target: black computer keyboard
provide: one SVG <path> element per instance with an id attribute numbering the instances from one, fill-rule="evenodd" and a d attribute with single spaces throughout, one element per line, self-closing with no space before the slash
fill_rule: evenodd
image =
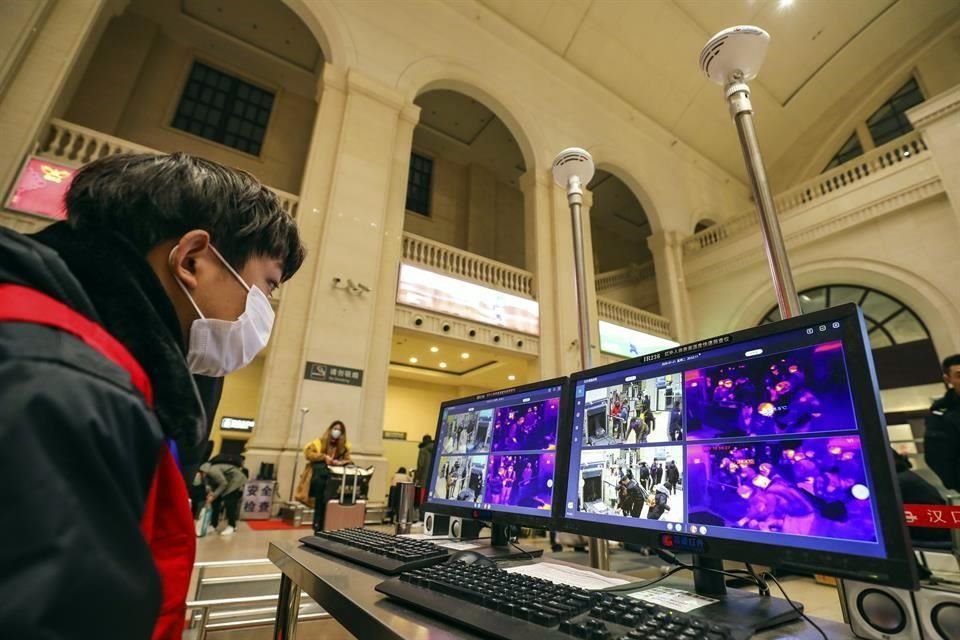
<path id="1" fill-rule="evenodd" d="M 449 556 L 451 551 L 428 541 L 405 538 L 386 533 L 360 528 L 318 532 L 318 535 L 301 537 L 300 542 L 309 547 L 391 575 L 426 567 L 445 561 Z"/>
<path id="2" fill-rule="evenodd" d="M 702 619 L 631 598 L 567 586 L 528 576 L 514 574 L 491 566 L 454 562 L 413 571 L 378 584 L 376 590 L 390 597 L 488 637 L 500 640 L 568 640 L 572 637 L 593 640 L 745 640 L 751 636 L 750 631 L 711 623 Z"/>

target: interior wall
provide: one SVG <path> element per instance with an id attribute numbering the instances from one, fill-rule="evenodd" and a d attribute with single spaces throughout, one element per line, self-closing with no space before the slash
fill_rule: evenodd
<path id="1" fill-rule="evenodd" d="M 960 267 L 960 258 L 956 251 L 956 239 L 960 230 L 957 217 L 946 197 L 942 195 L 901 209 L 870 222 L 828 236 L 800 247 L 787 247 L 798 290 L 833 283 L 846 283 L 872 287 L 899 299 L 914 310 L 929 330 L 940 358 L 960 350 L 958 337 L 955 274 Z M 692 314 L 695 324 L 695 339 L 704 338 L 755 325 L 775 302 L 765 261 L 753 260 L 749 267 L 716 276 L 689 289 Z"/>
<path id="2" fill-rule="evenodd" d="M 219 452 L 223 436 L 234 439 L 247 440 L 251 437 L 251 433 L 225 431 L 221 432 L 220 428 L 221 418 L 226 417 L 246 418 L 256 420 L 259 408 L 260 393 L 263 376 L 265 356 L 258 356 L 248 366 L 224 377 L 224 385 L 222 397 L 215 416 L 210 438 L 214 443 L 213 454 Z M 256 470 L 251 469 L 255 474 Z"/>
<path id="3" fill-rule="evenodd" d="M 305 96 L 299 75 L 295 86 L 286 87 L 278 81 L 288 75 L 288 65 L 264 52 L 257 56 L 257 64 L 240 66 L 230 47 L 223 44 L 229 37 L 214 30 L 179 32 L 175 38 L 150 18 L 129 10 L 110 22 L 64 115 L 68 121 L 164 152 L 184 151 L 251 172 L 268 186 L 298 194 L 317 105 L 312 93 Z M 191 67 L 195 59 L 276 93 L 260 157 L 256 157 L 175 129 L 170 125 Z"/>
<path id="4" fill-rule="evenodd" d="M 463 250 L 467 248 L 468 209 L 467 167 L 450 161 L 422 146 L 414 145 L 414 152 L 433 159 L 433 171 L 431 189 L 430 215 L 426 216 L 407 211 L 404 222 L 404 230 Z"/>
<path id="5" fill-rule="evenodd" d="M 414 133 L 414 152 L 433 159 L 430 217 L 407 211 L 403 230 L 519 268 L 525 268 L 524 203 L 522 191 L 497 179 L 492 172 L 473 164 L 465 165 L 445 157 L 438 147 L 430 144 L 432 136 L 428 133 Z"/>
<path id="6" fill-rule="evenodd" d="M 953 32 L 938 42 L 921 56 L 916 63 L 916 72 L 923 91 L 928 99 L 960 84 L 960 28 Z"/>

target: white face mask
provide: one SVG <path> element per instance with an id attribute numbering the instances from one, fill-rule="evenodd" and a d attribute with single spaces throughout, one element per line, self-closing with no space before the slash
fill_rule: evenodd
<path id="1" fill-rule="evenodd" d="M 210 249 L 247 291 L 245 310 L 236 321 L 206 318 L 183 283 L 174 275 L 175 279 L 190 301 L 199 317 L 192 322 L 188 344 L 187 363 L 191 373 L 219 378 L 248 365 L 266 345 L 270 336 L 274 320 L 274 312 L 265 294 L 257 286 L 250 287 L 211 244 Z"/>
<path id="2" fill-rule="evenodd" d="M 339 439 L 342 433 L 339 429 L 335 429 L 331 431 L 331 435 L 333 439 Z"/>

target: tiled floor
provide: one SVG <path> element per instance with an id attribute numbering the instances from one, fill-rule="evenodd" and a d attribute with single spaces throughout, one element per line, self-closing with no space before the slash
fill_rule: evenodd
<path id="1" fill-rule="evenodd" d="M 197 561 L 249 560 L 266 558 L 268 543 L 273 542 L 292 542 L 309 533 L 309 528 L 294 530 L 252 531 L 246 523 L 241 522 L 236 533 L 228 538 L 213 534 L 198 540 Z M 837 588 L 816 583 L 812 578 L 800 576 L 787 576 L 781 580 L 791 598 L 804 604 L 807 612 L 817 617 L 842 622 L 842 617 Z M 615 546 L 612 550 L 612 565 L 639 576 L 656 575 L 658 561 L 622 550 Z M 339 640 L 352 637 L 332 620 L 303 626 L 297 638 L 319 638 Z M 588 561 L 586 553 L 566 551 L 558 558 L 586 565 Z M 240 635 L 237 631 L 230 634 L 211 634 L 211 639 L 219 638 L 232 640 L 260 638 L 268 635 Z M 243 573 L 275 573 L 276 569 L 271 565 L 244 568 Z M 536 538 L 529 542 L 547 547 L 546 538 Z M 545 553 L 546 558 L 555 556 L 548 548 Z M 382 529 L 389 531 L 392 527 L 386 526 Z M 209 575 L 218 575 L 215 571 Z"/>

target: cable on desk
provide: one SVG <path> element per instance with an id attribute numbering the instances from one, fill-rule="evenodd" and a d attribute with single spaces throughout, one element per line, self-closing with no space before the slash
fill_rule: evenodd
<path id="1" fill-rule="evenodd" d="M 661 576 L 653 580 L 639 581 L 629 583 L 622 585 L 617 585 L 597 590 L 603 593 L 617 593 L 630 592 L 644 589 L 660 582 L 670 577 L 676 573 L 686 568 L 678 565 Z"/>
<path id="2" fill-rule="evenodd" d="M 769 572 L 764 572 L 760 574 L 760 579 L 768 579 L 773 581 L 779 589 L 787 603 L 808 623 L 817 630 L 824 640 L 829 640 L 829 638 L 821 628 L 798 607 L 789 597 L 786 593 L 783 587 L 775 577 Z"/>

